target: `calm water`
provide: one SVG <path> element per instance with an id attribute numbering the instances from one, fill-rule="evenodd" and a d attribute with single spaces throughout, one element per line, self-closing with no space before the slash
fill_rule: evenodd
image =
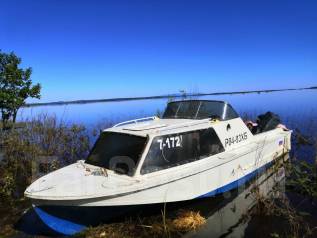
<path id="1" fill-rule="evenodd" d="M 272 111 L 279 114 L 284 123 L 291 129 L 299 129 L 303 133 L 310 136 L 317 136 L 317 90 L 300 90 L 296 91 L 291 91 L 267 93 L 253 94 L 227 95 L 209 96 L 199 97 L 199 99 L 224 100 L 229 102 L 244 118 L 246 114 L 253 119 L 258 115 L 267 111 Z M 46 106 L 26 108 L 22 108 L 19 113 L 18 120 L 22 120 L 28 118 L 35 117 L 40 114 L 44 114 L 55 115 L 58 119 L 68 123 L 78 123 L 83 124 L 89 128 L 93 128 L 99 125 L 108 125 L 108 123 L 114 123 L 136 118 L 156 115 L 158 111 L 164 111 L 168 99 L 158 99 L 156 100 L 143 100 L 116 102 L 97 103 L 87 104 L 79 104 L 56 106 Z"/>
<path id="2" fill-rule="evenodd" d="M 243 118 L 247 117 L 254 120 L 257 115 L 270 111 L 279 114 L 283 123 L 289 128 L 295 131 L 299 130 L 306 137 L 317 137 L 317 90 L 298 90 L 291 91 L 264 93 L 208 96 L 196 97 L 196 99 L 224 100 L 230 103 Z M 56 115 L 57 119 L 69 124 L 74 123 L 84 124 L 89 130 L 96 129 L 104 129 L 110 125 L 127 120 L 143 117 L 157 115 L 157 111 L 163 112 L 169 99 L 154 99 L 152 100 L 143 100 L 81 104 L 66 105 L 58 106 L 44 106 L 27 108 L 23 108 L 19 111 L 18 120 L 35 117 L 40 114 Z M 293 144 L 292 156 L 300 157 L 312 163 L 315 159 L 315 148 L 311 147 L 297 147 L 293 139 Z M 295 133 L 292 139 L 296 138 Z M 97 138 L 93 137 L 93 140 Z"/>

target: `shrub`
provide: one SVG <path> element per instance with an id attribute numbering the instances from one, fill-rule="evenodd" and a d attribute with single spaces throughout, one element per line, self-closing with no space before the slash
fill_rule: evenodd
<path id="1" fill-rule="evenodd" d="M 22 127 L 1 133 L 1 142 L 4 152 L 4 159 L 0 165 L 0 170 L 1 174 L 0 179 L 0 191 L 1 201 L 21 197 L 26 187 L 36 178 L 41 175 L 39 168 L 44 165 L 46 169 L 42 172 L 46 173 L 63 166 L 85 158 L 88 154 L 90 145 L 89 140 L 89 135 L 85 127 L 81 125 L 67 125 L 66 123 L 57 121 L 56 117 L 41 115 L 36 118 L 26 121 Z"/>

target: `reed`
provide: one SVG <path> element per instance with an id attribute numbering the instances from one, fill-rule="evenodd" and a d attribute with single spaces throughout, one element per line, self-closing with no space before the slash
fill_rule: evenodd
<path id="1" fill-rule="evenodd" d="M 290 168 L 290 173 L 289 177 L 287 181 L 287 186 L 288 190 L 295 192 L 310 198 L 311 199 L 317 199 L 317 169 L 315 164 L 310 164 L 305 161 L 296 161 Z"/>
<path id="2" fill-rule="evenodd" d="M 316 208 L 317 190 L 317 171 L 316 164 L 312 164 L 292 158 L 290 163 L 284 165 L 287 173 L 286 180 L 286 192 L 276 185 L 269 196 L 265 196 L 259 192 L 258 187 L 255 187 L 252 191 L 254 202 L 254 206 L 246 212 L 244 221 L 248 221 L 248 227 L 252 227 L 248 230 L 258 230 L 259 228 L 260 237 L 291 237 L 295 238 L 304 237 L 317 237 L 317 221 L 313 217 L 313 212 Z M 317 153 L 317 147 L 315 143 L 314 147 Z M 262 229 L 264 223 L 266 229 Z M 277 194 L 280 196 L 273 196 Z"/>
<path id="3" fill-rule="evenodd" d="M 256 202 L 254 206 L 250 211 L 249 216 L 251 220 L 254 219 L 260 223 L 267 220 L 266 227 L 267 235 L 275 234 L 278 237 L 292 237 L 296 238 L 303 237 L 308 237 L 312 235 L 312 228 L 300 213 L 291 205 L 289 200 L 286 196 L 282 196 L 277 198 L 265 197 L 259 193 L 255 192 L 255 200 Z M 277 225 L 276 222 L 279 222 L 280 225 Z"/>

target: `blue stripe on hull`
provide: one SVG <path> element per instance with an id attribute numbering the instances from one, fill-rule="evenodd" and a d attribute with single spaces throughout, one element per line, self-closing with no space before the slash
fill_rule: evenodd
<path id="1" fill-rule="evenodd" d="M 79 224 L 77 224 L 72 222 L 49 214 L 47 213 L 43 210 L 37 207 L 34 207 L 34 209 L 37 214 L 46 225 L 53 230 L 65 235 L 73 235 L 80 232 L 86 228 L 87 227 Z"/>
<path id="2" fill-rule="evenodd" d="M 212 197 L 216 195 L 221 194 L 223 193 L 239 187 L 240 186 L 244 184 L 253 178 L 258 174 L 263 172 L 264 170 L 272 165 L 273 161 L 270 162 L 256 170 L 244 176 L 239 179 L 232 182 L 219 188 L 207 193 L 202 195 L 196 198 L 201 198 Z"/>

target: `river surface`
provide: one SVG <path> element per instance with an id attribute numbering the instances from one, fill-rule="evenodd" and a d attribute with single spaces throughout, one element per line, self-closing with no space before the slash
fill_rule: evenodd
<path id="1" fill-rule="evenodd" d="M 313 119 L 317 118 L 317 90 L 297 90 L 295 91 L 288 91 L 264 93 L 237 94 L 231 95 L 223 95 L 195 97 L 195 99 L 214 100 L 223 100 L 229 102 L 241 116 L 247 115 L 252 117 L 270 110 L 280 115 L 285 124 L 292 128 L 302 126 L 303 130 L 305 124 L 312 123 Z M 23 108 L 19 111 L 18 120 L 35 117 L 40 114 L 44 114 L 55 115 L 58 119 L 68 123 L 79 123 L 88 126 L 93 126 L 103 122 L 118 122 L 135 118 L 156 115 L 158 111 L 164 111 L 168 99 L 150 99 L 146 100 L 142 100 L 114 102 L 93 103 L 81 104 L 74 104 L 51 106 L 43 106 Z M 306 132 L 311 132 L 310 128 L 305 128 Z"/>

